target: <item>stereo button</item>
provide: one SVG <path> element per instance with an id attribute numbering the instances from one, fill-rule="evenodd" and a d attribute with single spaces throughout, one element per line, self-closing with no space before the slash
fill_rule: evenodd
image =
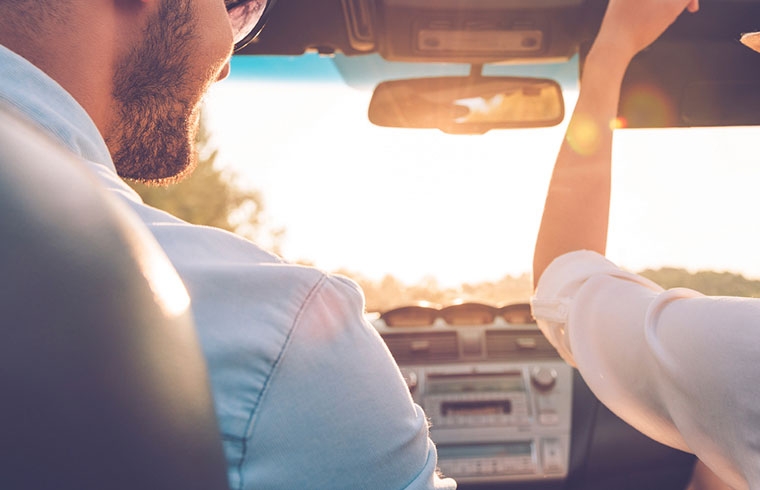
<path id="1" fill-rule="evenodd" d="M 542 425 L 549 426 L 554 425 L 558 425 L 560 421 L 558 413 L 551 411 L 553 412 L 543 412 L 539 414 L 539 423 Z"/>
<path id="2" fill-rule="evenodd" d="M 546 473 L 556 474 L 564 472 L 564 464 L 562 456 L 562 449 L 558 440 L 545 440 L 542 446 L 543 466 Z"/>

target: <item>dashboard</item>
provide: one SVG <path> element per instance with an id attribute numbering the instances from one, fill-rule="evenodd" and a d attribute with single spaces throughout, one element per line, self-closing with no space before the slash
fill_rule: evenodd
<path id="1" fill-rule="evenodd" d="M 430 418 L 432 438 L 438 447 L 439 467 L 444 475 L 455 478 L 462 488 L 571 488 L 575 489 L 618 488 L 681 489 L 688 484 L 694 461 L 693 456 L 662 446 L 640 434 L 602 406 L 585 385 L 577 372 L 563 361 L 534 323 L 527 303 L 500 307 L 476 303 L 464 303 L 442 308 L 425 304 L 400 307 L 370 319 L 397 361 L 412 396 Z"/>

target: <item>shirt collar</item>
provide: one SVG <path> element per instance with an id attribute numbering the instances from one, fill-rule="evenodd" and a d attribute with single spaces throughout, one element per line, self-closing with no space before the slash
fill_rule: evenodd
<path id="1" fill-rule="evenodd" d="M 81 105 L 62 87 L 50 77 L 27 60 L 1 45 L 0 46 L 0 100 L 5 102 L 18 109 L 33 122 L 52 135 L 62 144 L 84 159 L 101 164 L 115 173 L 115 168 L 107 147 L 95 124 Z"/>

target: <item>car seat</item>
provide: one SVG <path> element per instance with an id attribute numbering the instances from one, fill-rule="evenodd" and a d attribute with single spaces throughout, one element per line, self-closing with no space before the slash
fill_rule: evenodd
<path id="1" fill-rule="evenodd" d="M 0 105 L 0 488 L 74 490 L 227 489 L 226 466 L 203 359 L 190 316 L 188 296 L 178 276 L 149 233 L 116 198 L 104 192 L 80 161 L 10 108 Z"/>

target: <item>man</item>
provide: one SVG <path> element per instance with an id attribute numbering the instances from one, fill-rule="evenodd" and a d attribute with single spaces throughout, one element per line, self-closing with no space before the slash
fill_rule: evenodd
<path id="1" fill-rule="evenodd" d="M 666 291 L 644 278 L 623 271 L 604 258 L 609 207 L 612 123 L 616 117 L 622 80 L 631 58 L 651 43 L 686 9 L 694 13 L 699 7 L 697 0 L 611 0 L 600 32 L 588 56 L 581 82 L 581 93 L 554 170 L 535 251 L 533 276 L 537 286 L 532 306 L 540 327 L 569 363 L 576 365 L 595 394 L 613 411 L 648 436 L 670 446 L 695 453 L 718 477 L 733 488 L 760 488 L 760 348 L 760 299 L 710 298 L 686 289 Z"/>
<path id="2" fill-rule="evenodd" d="M 268 488 L 455 488 L 454 481 L 436 477 L 436 453 L 423 412 L 413 402 L 397 367 L 376 331 L 364 321 L 363 295 L 352 281 L 288 264 L 234 235 L 211 228 L 193 226 L 145 205 L 119 176 L 145 181 L 172 182 L 193 169 L 194 141 L 200 99 L 210 84 L 226 76 L 234 43 L 249 38 L 266 6 L 266 1 L 180 0 L 0 0 L 0 101 L 16 109 L 84 161 L 100 184 L 126 203 L 157 239 L 184 281 L 192 299 L 193 311 L 207 362 L 233 489 Z M 62 187 L 60 199 L 71 198 Z"/>

